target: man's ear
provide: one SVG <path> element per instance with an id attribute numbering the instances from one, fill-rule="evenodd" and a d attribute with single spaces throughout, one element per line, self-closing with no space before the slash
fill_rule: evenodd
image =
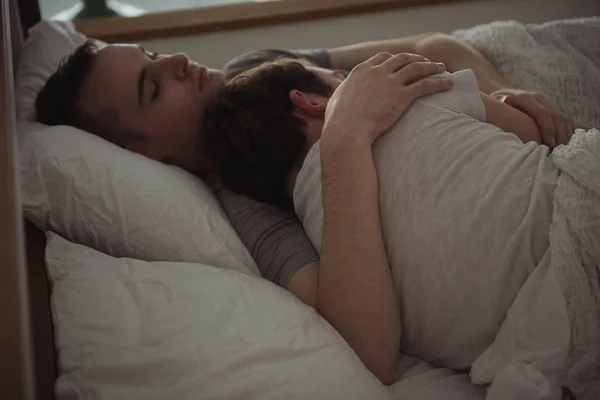
<path id="1" fill-rule="evenodd" d="M 311 116 L 315 117 L 319 117 L 324 116 L 327 105 L 328 99 L 324 96 L 311 93 L 306 93 L 295 89 L 289 92 L 289 97 L 290 101 L 299 109 L 303 112 Z"/>

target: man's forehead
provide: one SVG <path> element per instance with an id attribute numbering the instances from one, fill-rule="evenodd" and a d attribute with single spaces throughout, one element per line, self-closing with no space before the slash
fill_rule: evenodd
<path id="1" fill-rule="evenodd" d="M 120 109 L 123 107 L 129 108 L 135 97 L 136 80 L 139 73 L 140 67 L 138 59 L 140 59 L 136 54 L 139 50 L 136 45 L 128 44 L 113 44 L 102 47 L 98 52 L 97 57 L 91 72 L 83 90 L 83 100 L 89 107 L 98 108 L 105 108 L 111 106 L 115 106 Z"/>
<path id="2" fill-rule="evenodd" d="M 135 53 L 140 51 L 140 46 L 136 44 L 124 43 L 119 43 L 117 44 L 107 44 L 100 46 L 98 51 L 98 55 L 110 56 L 115 55 L 125 55 L 130 54 L 134 55 Z"/>

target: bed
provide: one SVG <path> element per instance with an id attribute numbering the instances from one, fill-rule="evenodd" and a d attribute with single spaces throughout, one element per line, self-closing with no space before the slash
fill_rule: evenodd
<path id="1" fill-rule="evenodd" d="M 94 218 L 86 204 L 105 195 L 101 192 L 70 192 L 79 202 L 58 203 L 70 182 L 37 173 L 67 166 L 74 155 L 57 156 L 63 149 L 61 141 L 89 152 L 74 159 L 89 159 L 118 151 L 100 140 L 59 128 L 52 133 L 30 121 L 32 102 L 24 106 L 18 94 L 40 84 L 59 63 L 52 50 L 84 39 L 63 25 L 39 24 L 36 2 L 3 1 L 3 18 L 10 18 L 11 46 L 2 46 L 15 57 L 4 57 L 5 87 L 3 101 L 16 107 L 4 107 L 6 127 L 2 132 L 14 159 L 8 158 L 12 180 L 18 173 L 21 180 L 13 181 L 9 198 L 17 211 L 6 214 L 26 216 L 14 222 L 10 234 L 17 250 L 21 236 L 24 240 L 24 254 L 11 254 L 12 292 L 13 316 L 22 320 L 23 330 L 14 329 L 15 350 L 21 349 L 22 369 L 13 368 L 15 398 L 208 398 L 239 399 L 262 398 L 392 398 L 392 393 L 371 375 L 328 323 L 285 291 L 256 277 L 255 264 L 224 219 L 223 213 L 203 184 L 175 169 L 167 169 L 128 155 L 110 159 L 115 164 L 120 160 L 140 173 L 132 177 L 111 175 L 106 169 L 91 169 L 101 173 L 81 180 L 115 179 L 124 184 L 115 187 L 112 200 L 104 198 L 103 204 L 95 203 Z M 153 198 L 172 213 L 158 216 L 143 206 L 127 215 L 129 219 L 119 224 L 97 210 L 118 208 L 120 203 L 138 196 L 140 177 L 148 186 L 157 172 L 170 187 L 154 188 Z M 151 218 L 155 224 L 186 225 L 187 218 L 196 222 L 189 230 L 154 241 L 143 228 Z M 409 370 L 420 378 L 411 380 L 406 392 L 428 385 L 432 379 L 421 379 L 431 368 L 407 358 L 399 368 L 399 375 Z M 44 204 L 63 209 L 66 225 L 56 221 Z M 452 371 L 435 370 L 435 379 L 456 384 Z M 185 241 L 200 225 L 209 233 L 193 244 Z M 187 192 L 176 206 L 168 199 L 173 189 Z M 237 291 L 253 300 L 246 306 L 237 295 L 223 295 Z M 61 329 L 75 319 L 82 323 L 78 329 Z M 164 345 L 162 353 L 153 350 L 157 340 Z M 89 235 L 97 228 L 106 229 L 101 236 Z M 131 324 L 131 315 L 137 315 L 144 322 Z M 51 62 L 39 75 L 38 63 Z M 8 31 L 3 31 L 3 43 L 9 43 Z M 29 40 L 24 45 L 23 31 L 29 31 Z M 91 249 L 100 247 L 115 258 Z M 464 375 L 460 383 L 471 389 Z M 187 343 L 197 343 L 200 336 L 202 343 L 192 348 Z M 27 70 L 33 57 L 35 70 Z M 26 295 L 29 301 L 14 301 Z M 193 208 L 200 201 L 202 209 Z M 195 263 L 181 263 L 192 258 Z"/>
<path id="2" fill-rule="evenodd" d="M 4 226 L 3 235 L 14 247 L 17 252 L 13 259 L 2 259 L 7 270 L 20 279 L 6 281 L 18 290 L 10 293 L 12 298 L 6 300 L 16 307 L 10 312 L 17 314 L 27 328 L 20 330 L 15 326 L 13 332 L 9 328 L 5 331 L 7 336 L 11 334 L 16 336 L 13 343 L 22 343 L 20 354 L 15 354 L 14 360 L 20 360 L 23 367 L 6 369 L 14 377 L 13 386 L 8 388 L 8 398 L 32 398 L 49 399 L 54 398 L 53 386 L 57 376 L 57 367 L 50 310 L 49 293 L 44 259 L 45 235 L 26 219 L 20 219 Z M 14 101 L 13 80 L 13 68 L 21 47 L 26 29 L 36 23 L 40 18 L 37 1 L 2 1 L 2 42 L 4 50 L 2 60 L 3 81 L 2 100 L 2 141 L 9 146 L 5 149 L 9 155 L 15 132 L 13 109 L 7 106 Z M 18 200 L 18 192 L 15 186 L 3 192 L 2 204 L 10 205 L 10 199 Z M 3 208 L 3 221 L 8 221 L 21 213 L 14 213 L 12 208 Z M 15 165 L 8 165 L 2 170 L 9 174 L 13 174 L 11 180 L 15 177 Z M 19 204 L 13 204 L 15 210 L 20 210 Z M 15 158 L 7 157 L 6 160 L 16 162 Z M 17 307 L 19 304 L 28 306 L 21 308 Z M 17 351 L 18 346 L 10 351 Z"/>
<path id="3" fill-rule="evenodd" d="M 19 345 L 6 347 L 18 353 L 24 367 L 6 370 L 15 375 L 14 398 L 119 398 L 293 398 L 448 399 L 484 399 L 485 387 L 471 384 L 467 375 L 402 356 L 394 385 L 386 389 L 369 374 L 336 332 L 313 311 L 296 301 L 286 292 L 255 278 L 257 268 L 230 226 L 223 222 L 223 213 L 203 185 L 178 171 L 121 153 L 102 140 L 64 129 L 44 130 L 31 120 L 32 109 L 15 94 L 12 77 L 27 89 L 40 84 L 40 74 L 26 80 L 16 68 L 15 59 L 26 65 L 31 56 L 51 49 L 44 40 L 57 34 L 57 46 L 68 48 L 83 39 L 64 25 L 39 24 L 39 10 L 36 1 L 2 0 L 2 19 L 11 23 L 2 25 L 4 88 L 2 92 L 2 133 L 7 152 L 6 204 L 0 211 L 9 223 L 1 227 L 17 252 L 5 255 L 9 302 L 16 306 L 5 315 L 14 319 L 4 334 Z M 161 173 L 167 184 L 152 189 L 153 203 L 128 208 L 126 220 L 113 220 L 110 211 L 137 202 L 140 190 L 145 190 Z M 74 173 L 80 182 L 120 182 L 98 191 L 72 183 Z M 188 240 L 200 226 L 208 233 L 195 242 Z M 131 168 L 132 174 L 114 173 L 114 165 Z M 23 47 L 24 33 L 34 26 L 30 33 L 35 38 Z M 172 225 L 179 226 L 177 232 L 156 235 Z M 186 192 L 176 204 L 168 194 Z M 68 142 L 78 153 L 74 154 L 59 144 Z M 476 31 L 457 32 L 467 38 Z M 13 181 L 19 173 L 21 190 Z M 235 290 L 236 296 L 223 296 Z M 198 342 L 195 348 L 184 344 Z M 16 104 L 16 110 L 5 105 Z"/>

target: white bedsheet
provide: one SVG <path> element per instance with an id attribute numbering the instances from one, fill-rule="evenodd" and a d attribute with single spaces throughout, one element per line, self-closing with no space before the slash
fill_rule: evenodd
<path id="1" fill-rule="evenodd" d="M 47 266 L 52 285 L 52 310 L 59 364 L 59 376 L 56 386 L 56 397 L 61 400 L 203 399 L 244 400 L 291 399 L 322 400 L 439 400 L 442 393 L 444 400 L 483 400 L 484 390 L 469 383 L 468 377 L 407 356 L 400 358 L 396 375 L 398 382 L 387 389 L 368 371 L 334 329 L 315 312 L 284 290 L 261 279 L 233 271 L 199 264 L 118 259 L 70 242 L 50 232 L 46 252 Z"/>
<path id="2" fill-rule="evenodd" d="M 398 363 L 395 382 L 390 389 L 395 400 L 484 400 L 486 391 L 484 386 L 472 385 L 467 374 L 461 373 L 445 368 L 439 368 L 431 364 L 407 355 L 402 355 Z"/>
<path id="3" fill-rule="evenodd" d="M 391 394 L 364 366 L 338 333 L 312 309 L 302 303 L 288 292 L 260 278 L 229 270 L 201 264 L 168 262 L 152 262 L 112 257 L 86 247 L 71 243 L 50 232 L 46 252 L 47 266 L 52 285 L 52 311 L 59 362 L 59 376 L 55 386 L 59 400 L 262 400 L 299 399 L 392 400 Z"/>

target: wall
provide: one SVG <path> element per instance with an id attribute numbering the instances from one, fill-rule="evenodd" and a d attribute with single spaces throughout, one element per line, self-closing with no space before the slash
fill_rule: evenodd
<path id="1" fill-rule="evenodd" d="M 600 0 L 483 0 L 472 2 L 467 2 L 366 14 L 355 16 L 305 22 L 292 24 L 214 33 L 195 36 L 169 38 L 147 41 L 143 44 L 150 50 L 164 53 L 185 52 L 192 58 L 214 68 L 220 68 L 228 60 L 237 54 L 261 48 L 273 47 L 278 48 L 300 48 L 333 47 L 362 41 L 403 36 L 428 31 L 452 32 L 452 30 L 501 19 L 514 19 L 527 23 L 583 16 L 600 15 Z"/>
<path id="2" fill-rule="evenodd" d="M 120 4 L 128 5 L 145 12 L 154 12 L 174 10 L 196 7 L 201 6 L 218 5 L 253 0 L 172 0 L 168 1 L 160 0 L 119 0 Z M 38 0 L 41 14 L 43 19 L 48 19 L 63 11 L 76 5 L 80 0 Z M 114 1 L 109 0 L 106 2 L 110 5 L 114 5 Z"/>

